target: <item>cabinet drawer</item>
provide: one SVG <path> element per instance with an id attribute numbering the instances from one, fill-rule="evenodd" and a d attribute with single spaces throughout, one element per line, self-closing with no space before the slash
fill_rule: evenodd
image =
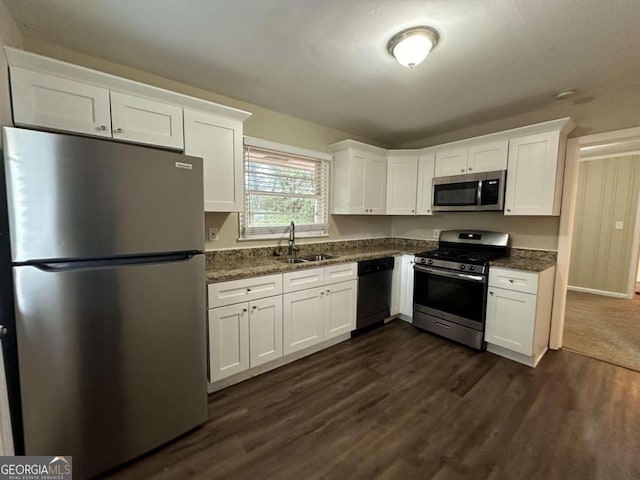
<path id="1" fill-rule="evenodd" d="M 313 269 L 306 269 L 283 274 L 283 289 L 284 293 L 288 293 L 305 289 L 318 287 L 324 285 L 324 276 L 325 268 L 315 268 Z"/>
<path id="2" fill-rule="evenodd" d="M 325 267 L 324 282 L 326 285 L 346 281 L 358 279 L 357 270 L 358 272 L 357 262 L 352 262 L 354 263 L 340 264 Z"/>
<path id="3" fill-rule="evenodd" d="M 208 294 L 209 308 L 214 308 L 233 304 L 241 302 L 245 302 L 282 294 L 282 274 L 276 274 L 270 275 L 211 284 L 208 287 Z"/>
<path id="4" fill-rule="evenodd" d="M 489 277 L 489 286 L 498 287 L 526 293 L 536 294 L 538 289 L 538 273 L 499 268 L 490 268 Z"/>

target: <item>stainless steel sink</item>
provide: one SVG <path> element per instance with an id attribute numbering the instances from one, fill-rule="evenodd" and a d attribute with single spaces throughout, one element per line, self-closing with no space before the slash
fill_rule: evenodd
<path id="1" fill-rule="evenodd" d="M 307 255 L 299 258 L 309 262 L 326 260 L 335 258 L 334 256 L 326 254 L 320 253 L 321 254 L 317 254 Z"/>
<path id="2" fill-rule="evenodd" d="M 319 261 L 331 259 L 336 257 L 326 254 L 310 254 L 312 255 L 307 255 L 299 257 L 290 257 L 281 259 L 283 262 L 291 264 L 306 263 L 314 262 Z"/>

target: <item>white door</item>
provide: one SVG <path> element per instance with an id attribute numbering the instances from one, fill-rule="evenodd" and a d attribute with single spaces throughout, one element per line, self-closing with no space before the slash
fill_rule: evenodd
<path id="1" fill-rule="evenodd" d="M 493 287 L 489 287 L 489 292 L 487 303 L 485 341 L 525 355 L 533 355 L 533 339 L 535 323 L 536 295 Z"/>
<path id="2" fill-rule="evenodd" d="M 254 301 L 249 303 L 249 338 L 250 366 L 255 367 L 275 359 L 280 358 L 283 354 L 283 329 L 282 306 L 282 295 Z"/>
<path id="3" fill-rule="evenodd" d="M 112 130 L 114 139 L 138 143 L 162 146 L 177 149 L 182 149 L 184 144 L 183 139 L 183 123 L 182 108 L 177 106 L 167 104 L 123 93 L 111 91 Z"/>
<path id="4" fill-rule="evenodd" d="M 348 164 L 349 186 L 349 206 L 348 213 L 353 214 L 362 214 L 369 213 L 365 211 L 365 171 L 367 167 L 367 163 L 366 156 L 360 152 L 350 149 L 348 154 L 349 156 Z"/>
<path id="5" fill-rule="evenodd" d="M 385 213 L 386 205 L 386 157 L 372 155 L 367 158 L 367 165 L 365 169 L 365 207 L 369 214 L 377 214 L 381 215 Z"/>
<path id="6" fill-rule="evenodd" d="M 203 158 L 204 196 L 204 209 L 208 212 L 242 212 L 244 207 L 244 182 L 242 140 L 242 123 L 226 119 L 206 113 L 189 110 L 184 110 L 184 132 L 185 154 Z"/>
<path id="7" fill-rule="evenodd" d="M 417 180 L 418 160 L 416 155 L 395 157 L 389 154 L 387 161 L 387 190 L 386 215 L 414 215 L 416 212 L 416 202 Z"/>
<path id="8" fill-rule="evenodd" d="M 418 178 L 417 201 L 417 209 L 416 213 L 419 215 L 432 215 L 433 188 L 432 183 L 434 175 L 435 161 L 435 156 L 432 152 L 425 154 L 420 154 L 418 162 Z"/>
<path id="9" fill-rule="evenodd" d="M 357 283 L 357 279 L 352 281 L 343 282 L 326 286 L 325 303 L 324 336 L 325 340 L 350 332 L 356 328 Z"/>
<path id="10" fill-rule="evenodd" d="M 111 137 L 111 119 L 109 97 L 109 90 L 63 78 L 31 71 L 16 67 L 12 67 L 10 73 L 11 88 L 14 123 L 18 125 L 42 127 L 48 129 L 73 132 L 100 137 Z"/>
<path id="11" fill-rule="evenodd" d="M 283 326 L 284 354 L 286 355 L 320 343 L 323 339 L 324 307 L 325 287 L 320 287 L 291 293 L 283 295 Z"/>
<path id="12" fill-rule="evenodd" d="M 467 147 L 462 149 L 458 149 L 438 151 L 435 155 L 435 177 L 439 177 L 463 174 L 467 172 L 468 151 Z"/>
<path id="13" fill-rule="evenodd" d="M 247 302 L 234 305 L 210 309 L 208 313 L 209 339 L 210 382 L 214 382 L 243 371 L 249 368 L 249 315 Z"/>
<path id="14" fill-rule="evenodd" d="M 413 268 L 414 262 L 414 256 L 410 255 L 403 255 L 402 260 L 401 284 L 400 313 L 408 317 L 413 317 L 413 298 L 414 276 L 414 272 Z"/>
<path id="15" fill-rule="evenodd" d="M 554 204 L 558 163 L 559 133 L 558 131 L 510 139 L 509 146 L 505 208 L 505 215 L 556 215 L 560 212 L 554 212 Z"/>
<path id="16" fill-rule="evenodd" d="M 486 143 L 472 146 L 468 148 L 468 160 L 467 169 L 469 173 L 487 172 L 507 169 L 508 140 L 502 140 L 502 141 Z"/>

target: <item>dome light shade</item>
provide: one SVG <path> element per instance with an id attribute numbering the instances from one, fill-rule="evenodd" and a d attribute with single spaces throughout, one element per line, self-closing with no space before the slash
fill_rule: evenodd
<path id="1" fill-rule="evenodd" d="M 411 68 L 421 63 L 438 42 L 438 33 L 433 29 L 429 27 L 415 27 L 402 31 L 392 37 L 389 41 L 387 47 L 390 54 L 394 56 L 401 65 Z"/>

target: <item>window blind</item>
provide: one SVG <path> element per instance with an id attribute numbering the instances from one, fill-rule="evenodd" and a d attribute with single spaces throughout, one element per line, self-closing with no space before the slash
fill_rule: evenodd
<path id="1" fill-rule="evenodd" d="M 329 161 L 321 160 L 245 145 L 244 152 L 245 205 L 244 212 L 240 214 L 240 234 L 242 238 L 279 238 L 288 234 L 290 222 L 295 222 L 297 234 L 308 235 L 328 235 Z"/>

